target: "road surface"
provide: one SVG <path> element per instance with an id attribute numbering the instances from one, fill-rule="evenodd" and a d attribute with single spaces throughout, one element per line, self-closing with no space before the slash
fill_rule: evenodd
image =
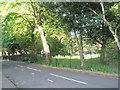
<path id="1" fill-rule="evenodd" d="M 16 86 L 14 87 L 21 88 L 118 88 L 118 79 L 114 79 L 114 78 L 98 76 L 85 74 L 78 72 L 69 71 L 65 70 L 61 70 L 50 68 L 40 66 L 36 65 L 32 65 L 27 63 L 12 61 L 5 61 L 3 62 L 2 63 L 2 71 L 5 76 Z M 3 84 L 5 84 L 4 82 L 3 80 Z"/>

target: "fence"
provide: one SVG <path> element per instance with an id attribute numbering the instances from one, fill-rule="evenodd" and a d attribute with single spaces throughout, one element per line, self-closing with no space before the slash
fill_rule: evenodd
<path id="1" fill-rule="evenodd" d="M 86 66 L 81 67 L 80 63 L 81 64 L 79 57 L 79 56 L 70 55 L 60 56 L 61 55 L 57 56 L 52 57 L 52 59 L 50 60 L 48 65 L 50 66 L 59 67 L 69 68 L 78 69 L 89 70 L 93 71 L 97 71 L 113 73 L 118 73 L 119 67 L 118 69 L 118 65 L 120 61 L 119 55 L 120 57 L 120 51 L 118 50 L 107 50 L 103 51 L 105 52 L 104 62 L 105 62 L 104 64 L 100 64 L 100 52 L 96 53 L 86 54 L 84 54 L 85 60 L 84 59 L 85 65 Z M 32 55 L 17 55 L 15 56 L 4 56 L 4 58 L 7 58 L 18 61 L 25 61 L 30 62 L 30 58 L 31 60 L 30 56 Z M 41 55 L 37 55 L 36 58 L 37 56 L 36 60 L 37 58 L 37 62 L 35 62 L 35 63 L 43 65 L 47 65 L 45 58 L 45 56 Z"/>

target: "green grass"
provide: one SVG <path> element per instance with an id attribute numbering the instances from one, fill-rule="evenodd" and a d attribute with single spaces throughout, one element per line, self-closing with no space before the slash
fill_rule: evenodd
<path id="1" fill-rule="evenodd" d="M 68 56 L 59 56 L 53 57 L 49 64 L 50 66 L 59 67 L 69 68 L 83 70 L 87 70 L 94 71 L 98 72 L 111 73 L 117 74 L 118 72 L 118 60 L 119 62 L 118 58 L 114 58 L 114 57 L 110 59 L 110 57 L 109 59 L 107 55 L 105 58 L 105 64 L 100 64 L 100 59 L 99 55 L 92 55 L 92 56 L 87 54 L 86 56 L 85 54 L 85 64 L 87 64 L 83 67 L 80 66 L 80 61 L 79 56 L 70 56 L 72 57 Z M 40 56 L 37 57 L 37 62 L 34 63 L 37 64 L 46 65 L 45 57 L 43 55 L 42 57 Z M 30 57 L 21 57 L 14 59 L 17 61 L 21 61 L 30 62 Z"/>
<path id="2" fill-rule="evenodd" d="M 115 62 L 111 64 L 108 63 L 108 59 L 106 57 L 105 60 L 105 64 L 100 64 L 100 60 L 99 59 L 101 58 L 97 57 L 94 58 L 90 59 L 92 58 L 86 59 L 85 60 L 85 64 L 87 64 L 83 67 L 80 66 L 80 59 L 74 57 L 74 58 L 67 56 L 62 58 L 58 57 L 60 58 L 55 57 L 53 58 L 52 59 L 49 65 L 51 66 L 58 67 L 70 68 L 82 70 L 87 70 L 94 71 L 98 72 L 111 73 L 117 74 L 118 72 L 118 63 L 115 63 Z M 35 63 L 37 64 L 41 64 L 46 65 L 45 59 L 43 56 L 42 58 L 39 58 L 38 62 Z"/>

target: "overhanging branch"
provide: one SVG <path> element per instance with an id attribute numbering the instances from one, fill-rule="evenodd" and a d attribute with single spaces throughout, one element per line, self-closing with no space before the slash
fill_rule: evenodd
<path id="1" fill-rule="evenodd" d="M 94 10 L 92 8 L 86 7 L 88 9 L 98 16 L 100 15 Z"/>

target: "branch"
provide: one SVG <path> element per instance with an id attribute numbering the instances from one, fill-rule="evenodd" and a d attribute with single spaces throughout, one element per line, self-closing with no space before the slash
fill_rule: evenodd
<path id="1" fill-rule="evenodd" d="M 115 35 L 117 35 L 117 32 L 119 25 L 118 25 L 115 30 Z"/>
<path id="2" fill-rule="evenodd" d="M 31 5 L 33 10 L 34 16 L 37 17 L 36 12 L 36 11 L 33 5 L 33 1 L 31 0 L 30 1 Z"/>
<path id="3" fill-rule="evenodd" d="M 22 17 L 25 21 L 27 19 L 28 22 L 31 27 L 31 23 L 28 21 L 27 17 L 26 19 L 23 17 Z M 28 25 L 27 24 L 27 26 L 28 26 Z"/>
<path id="4" fill-rule="evenodd" d="M 103 18 L 104 22 L 108 25 L 109 29 L 114 37 L 115 33 L 112 27 L 108 21 L 107 20 L 105 16 L 105 12 L 104 7 L 102 0 L 100 0 L 100 4 L 102 9 Z"/>
<path id="5" fill-rule="evenodd" d="M 95 10 L 91 9 L 93 8 L 85 7 L 94 13 L 95 14 L 99 16 L 99 15 Z"/>
<path id="6" fill-rule="evenodd" d="M 100 4 L 102 9 L 103 19 L 107 24 L 108 22 L 105 17 L 105 12 L 102 0 L 100 0 Z"/>
<path id="7" fill-rule="evenodd" d="M 98 40 L 95 38 L 93 39 L 95 40 L 100 44 L 102 45 L 102 43 Z"/>
<path id="8" fill-rule="evenodd" d="M 31 16 L 31 14 L 21 14 L 25 16 L 27 15 Z"/>

